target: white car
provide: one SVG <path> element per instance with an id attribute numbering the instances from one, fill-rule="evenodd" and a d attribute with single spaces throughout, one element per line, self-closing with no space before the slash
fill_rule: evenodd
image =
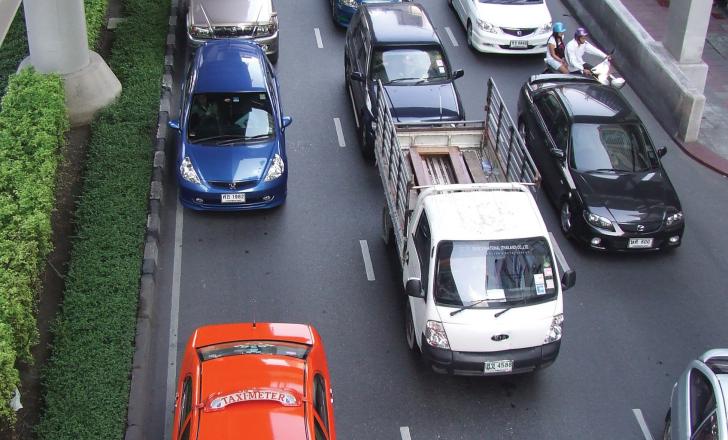
<path id="1" fill-rule="evenodd" d="M 466 30 L 468 45 L 481 52 L 512 54 L 538 54 L 545 53 L 547 49 L 547 41 L 551 33 L 552 19 L 544 0 L 448 0 L 449 4 L 455 11 Z"/>

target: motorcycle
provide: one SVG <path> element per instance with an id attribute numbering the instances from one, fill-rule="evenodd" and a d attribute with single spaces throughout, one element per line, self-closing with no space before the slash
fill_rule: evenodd
<path id="1" fill-rule="evenodd" d="M 611 86 L 617 89 L 621 89 L 626 83 L 625 79 L 618 75 L 611 67 L 611 62 L 610 58 L 613 51 L 608 54 L 610 55 L 590 69 L 593 77 L 603 84 Z M 544 73 L 559 74 L 560 72 L 553 69 L 544 58 L 545 68 Z"/>

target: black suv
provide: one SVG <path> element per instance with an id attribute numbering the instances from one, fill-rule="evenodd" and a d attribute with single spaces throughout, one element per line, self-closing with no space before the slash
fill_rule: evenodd
<path id="1" fill-rule="evenodd" d="M 361 149 L 365 157 L 373 157 L 373 134 L 372 123 L 376 98 L 376 81 L 381 80 L 387 94 L 395 122 L 426 122 L 463 120 L 464 116 L 461 103 L 453 81 L 463 75 L 463 70 L 452 71 L 443 46 L 422 6 L 415 3 L 400 3 L 396 4 L 362 4 L 350 23 L 346 36 L 345 51 L 345 78 L 359 132 Z"/>
<path id="2" fill-rule="evenodd" d="M 642 122 L 618 90 L 593 79 L 569 75 L 536 75 L 522 87 L 518 103 L 518 123 L 519 131 L 541 173 L 545 190 L 560 211 L 560 221 L 563 232 L 596 249 L 613 250 L 641 250 L 670 249 L 681 245 L 684 228 L 684 221 L 680 201 L 659 159 L 667 152 L 665 147 L 656 150 Z"/>

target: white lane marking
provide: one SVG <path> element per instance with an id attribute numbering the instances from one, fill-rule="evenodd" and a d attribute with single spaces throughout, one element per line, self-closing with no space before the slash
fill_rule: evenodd
<path id="1" fill-rule="evenodd" d="M 315 38 L 316 38 L 317 46 L 320 50 L 321 49 L 324 47 L 323 44 L 320 31 L 319 28 L 314 28 Z"/>
<path id="2" fill-rule="evenodd" d="M 449 27 L 446 27 L 444 28 L 450 39 L 454 47 L 458 47 L 459 45 L 454 35 Z"/>
<path id="3" fill-rule="evenodd" d="M 654 440 L 648 428 L 642 413 L 640 409 L 632 409 L 633 413 L 636 418 L 639 425 L 646 440 Z"/>
<path id="4" fill-rule="evenodd" d="M 403 426 L 405 427 L 400 427 L 400 433 L 402 440 L 411 440 L 411 437 L 409 429 L 407 426 Z"/>
<path id="5" fill-rule="evenodd" d="M 173 262 L 173 270 L 169 336 L 167 377 L 166 390 L 166 405 L 164 435 L 164 439 L 171 438 L 171 433 L 173 418 L 174 398 L 176 390 L 177 356 L 178 334 L 179 304 L 181 276 L 182 245 L 183 221 L 183 209 L 177 197 L 175 216 L 174 253 Z"/>
<path id="6" fill-rule="evenodd" d="M 374 281 L 375 279 L 372 263 L 369 251 L 368 244 L 366 240 L 360 240 L 359 242 L 361 247 L 362 255 L 364 260 L 366 273 L 368 281 Z"/>
<path id="7" fill-rule="evenodd" d="M 340 119 L 338 118 L 333 118 L 336 131 L 338 140 L 338 143 L 340 147 L 345 147 L 346 145 Z"/>

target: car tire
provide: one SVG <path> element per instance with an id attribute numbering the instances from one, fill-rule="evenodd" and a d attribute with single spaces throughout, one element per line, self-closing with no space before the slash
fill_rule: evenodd
<path id="1" fill-rule="evenodd" d="M 413 323 L 411 308 L 409 302 L 409 298 L 406 298 L 405 317 L 405 333 L 407 345 L 411 352 L 416 353 L 418 352 L 418 348 L 416 340 L 414 322 Z"/>
<path id="2" fill-rule="evenodd" d="M 331 17 L 334 24 L 338 24 L 337 20 L 336 19 L 336 11 L 335 0 L 331 0 Z"/>
<path id="3" fill-rule="evenodd" d="M 359 128 L 359 140 L 361 153 L 364 158 L 368 160 L 373 160 L 375 156 L 374 155 L 374 149 L 372 144 L 369 140 L 367 135 L 367 131 L 366 124 L 363 123 L 363 115 L 359 120 L 361 124 Z"/>
<path id="4" fill-rule="evenodd" d="M 279 51 L 277 51 L 273 53 L 268 55 L 269 61 L 272 63 L 270 64 L 276 65 L 278 61 L 279 57 Z"/>
<path id="5" fill-rule="evenodd" d="M 670 440 L 672 439 L 671 430 L 671 411 L 669 408 L 665 419 L 665 426 L 663 432 L 663 437 L 662 435 L 663 440 Z"/>
<path id="6" fill-rule="evenodd" d="M 473 34 L 472 23 L 468 20 L 466 32 L 467 32 L 467 44 L 469 48 L 474 49 L 473 43 L 472 38 L 473 40 Z"/>
<path id="7" fill-rule="evenodd" d="M 453 0 L 448 0 L 448 5 L 449 7 L 454 9 L 453 2 Z"/>
<path id="8" fill-rule="evenodd" d="M 525 145 L 526 143 L 526 129 L 525 124 L 523 120 L 519 119 L 518 124 L 518 132 L 524 142 Z"/>
<path id="9" fill-rule="evenodd" d="M 568 237 L 572 234 L 573 228 L 573 213 L 569 201 L 565 199 L 562 203 L 560 211 L 560 224 L 563 234 Z"/>

